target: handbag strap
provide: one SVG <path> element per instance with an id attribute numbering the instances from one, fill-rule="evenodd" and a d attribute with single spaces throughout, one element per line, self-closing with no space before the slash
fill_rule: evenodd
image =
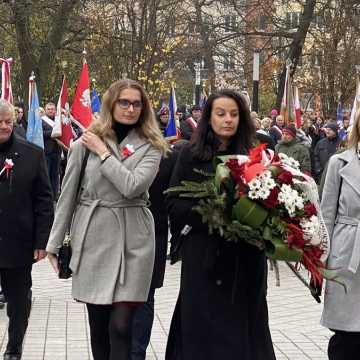
<path id="1" fill-rule="evenodd" d="M 78 183 L 76 194 L 76 199 L 78 199 L 81 187 L 83 177 L 84 177 L 85 170 L 87 165 L 88 157 L 89 159 L 90 150 L 87 148 L 86 148 L 80 171 Z"/>

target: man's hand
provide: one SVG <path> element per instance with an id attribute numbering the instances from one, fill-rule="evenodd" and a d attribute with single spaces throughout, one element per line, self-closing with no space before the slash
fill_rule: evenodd
<path id="1" fill-rule="evenodd" d="M 57 274 L 59 273 L 59 269 L 58 260 L 56 255 L 51 253 L 47 253 L 47 258 L 48 256 L 49 261 L 55 272 Z"/>
<path id="2" fill-rule="evenodd" d="M 46 256 L 46 251 L 42 249 L 37 249 L 35 250 L 34 251 L 34 255 L 33 259 L 37 262 L 45 258 Z"/>

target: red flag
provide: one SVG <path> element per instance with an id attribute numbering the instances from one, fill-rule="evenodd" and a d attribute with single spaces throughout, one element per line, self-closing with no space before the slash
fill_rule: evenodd
<path id="1" fill-rule="evenodd" d="M 72 120 L 81 128 L 84 130 L 88 127 L 92 119 L 91 101 L 90 92 L 90 86 L 88 65 L 84 59 L 83 66 L 81 71 L 80 78 L 76 90 L 71 109 Z"/>
<path id="2" fill-rule="evenodd" d="M 299 97 L 299 92 L 298 87 L 295 86 L 294 89 L 294 96 L 295 94 L 294 103 L 295 112 L 296 122 L 296 127 L 299 128 L 301 127 L 301 109 Z"/>
<path id="3" fill-rule="evenodd" d="M 67 84 L 65 76 L 64 76 L 62 85 L 57 106 L 57 111 L 55 119 L 55 122 L 51 136 L 59 141 L 61 145 L 68 149 L 71 143 L 74 138 L 74 134 L 73 129 L 71 124 L 69 107 L 68 98 L 68 93 Z"/>
<path id="4" fill-rule="evenodd" d="M 2 66 L 2 86 L 1 99 L 7 100 L 8 102 L 13 103 L 12 89 L 11 84 L 10 71 L 10 67 L 13 61 L 13 59 L 12 58 L 6 59 L 0 58 L 0 63 Z"/>

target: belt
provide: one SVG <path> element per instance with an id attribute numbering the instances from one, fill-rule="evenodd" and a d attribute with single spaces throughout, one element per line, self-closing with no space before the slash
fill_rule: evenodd
<path id="1" fill-rule="evenodd" d="M 338 223 L 357 227 L 354 244 L 348 268 L 349 271 L 355 274 L 357 270 L 360 263 L 360 221 L 359 219 L 346 216 L 338 216 L 336 219 L 335 223 Z"/>
<path id="2" fill-rule="evenodd" d="M 119 235 L 120 241 L 120 273 L 119 280 L 121 285 L 125 284 L 124 283 L 125 277 L 125 239 L 126 235 L 125 232 L 126 226 L 124 226 L 125 222 L 125 218 L 121 219 L 119 213 L 113 209 L 117 209 L 133 207 L 149 207 L 149 202 L 145 200 L 141 199 L 133 199 L 131 200 L 125 199 L 114 202 L 97 199 L 81 198 L 79 201 L 79 206 L 85 206 L 89 207 L 89 211 L 88 211 L 84 220 L 86 225 L 84 230 L 79 239 L 80 243 L 80 252 L 79 256 L 72 259 L 72 265 L 71 263 L 72 270 L 75 274 L 77 272 L 80 260 L 80 256 L 89 224 L 94 213 L 97 207 L 102 207 L 107 208 L 111 210 L 115 216 L 117 220 L 119 225 L 119 230 L 123 232 Z"/>

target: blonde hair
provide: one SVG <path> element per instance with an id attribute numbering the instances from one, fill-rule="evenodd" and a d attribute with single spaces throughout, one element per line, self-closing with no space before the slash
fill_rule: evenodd
<path id="1" fill-rule="evenodd" d="M 16 119 L 15 108 L 11 103 L 6 100 L 2 99 L 0 99 L 0 113 L 10 113 L 11 117 L 14 123 Z"/>
<path id="2" fill-rule="evenodd" d="M 143 87 L 136 81 L 128 79 L 119 80 L 110 85 L 110 86 L 104 94 L 102 98 L 102 102 L 100 114 L 98 117 L 94 117 L 88 129 L 89 130 L 103 139 L 107 138 L 116 139 L 115 134 L 112 128 L 114 120 L 113 119 L 113 111 L 120 94 L 124 89 L 134 89 L 139 91 L 141 95 L 142 107 L 138 122 L 139 126 L 135 127 L 139 136 L 149 141 L 149 143 L 159 150 L 165 155 L 170 147 L 163 137 L 158 125 L 156 118 L 148 97 Z"/>
<path id="3" fill-rule="evenodd" d="M 272 119 L 268 117 L 266 117 L 261 120 L 261 125 L 263 129 L 267 130 L 271 127 Z"/>
<path id="4" fill-rule="evenodd" d="M 357 148 L 360 141 L 360 109 L 358 110 L 357 110 L 354 121 L 352 125 L 352 128 L 349 135 L 348 142 L 348 148 L 353 148 L 353 147 Z"/>

